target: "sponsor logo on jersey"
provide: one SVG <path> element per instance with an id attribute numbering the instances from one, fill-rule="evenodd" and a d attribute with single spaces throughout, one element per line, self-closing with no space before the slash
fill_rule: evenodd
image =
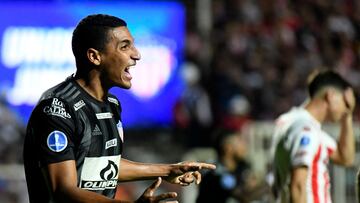
<path id="1" fill-rule="evenodd" d="M 112 118 L 113 114 L 109 112 L 104 112 L 106 113 L 97 113 L 96 115 L 97 119 L 100 119 L 98 120 L 103 119 L 108 119 Z"/>
<path id="2" fill-rule="evenodd" d="M 300 146 L 307 146 L 310 142 L 310 138 L 306 135 L 302 137 L 300 141 Z"/>
<path id="3" fill-rule="evenodd" d="M 94 130 L 92 131 L 92 135 L 98 136 L 96 135 L 102 135 L 102 133 L 100 129 L 96 123 Z"/>
<path id="4" fill-rule="evenodd" d="M 105 149 L 109 149 L 108 148 L 117 146 L 117 138 L 114 138 L 114 139 L 107 141 L 105 145 Z"/>
<path id="5" fill-rule="evenodd" d="M 60 152 L 64 150 L 67 146 L 68 143 L 66 135 L 63 132 L 59 131 L 54 131 L 50 133 L 47 138 L 47 145 L 50 150 L 56 152 Z"/>
<path id="6" fill-rule="evenodd" d="M 117 99 L 110 97 L 108 97 L 108 101 L 114 103 L 114 104 L 119 105 L 119 103 Z"/>
<path id="7" fill-rule="evenodd" d="M 117 185 L 120 160 L 121 156 L 119 154 L 118 156 L 98 157 L 86 157 L 85 159 L 83 168 L 81 176 L 80 187 L 84 189 L 91 190 L 96 190 L 115 189 Z"/>
<path id="8" fill-rule="evenodd" d="M 122 123 L 120 120 L 117 124 L 117 126 L 118 132 L 122 142 L 124 142 L 124 135 Z"/>
<path id="9" fill-rule="evenodd" d="M 77 111 L 84 106 L 85 106 L 85 102 L 82 100 L 78 101 L 78 102 L 73 105 L 75 106 L 73 106 L 75 111 Z"/>
<path id="10" fill-rule="evenodd" d="M 46 106 L 44 107 L 43 112 L 48 115 L 51 115 L 61 117 L 66 119 L 67 118 L 71 118 L 70 114 L 66 112 L 65 106 L 62 101 L 58 100 L 57 98 L 53 98 L 53 100 L 51 104 L 51 106 Z"/>

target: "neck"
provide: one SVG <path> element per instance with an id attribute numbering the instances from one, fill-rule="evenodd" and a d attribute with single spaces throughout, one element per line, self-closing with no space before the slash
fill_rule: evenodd
<path id="1" fill-rule="evenodd" d="M 109 89 L 105 87 L 104 86 L 102 81 L 101 80 L 100 75 L 97 70 L 93 70 L 87 73 L 88 74 L 81 75 L 78 73 L 75 74 L 76 81 L 86 92 L 94 98 L 99 101 L 104 101 L 105 98 Z"/>
<path id="2" fill-rule="evenodd" d="M 308 104 L 306 104 L 305 108 L 315 119 L 321 123 L 322 123 L 325 121 L 327 112 L 327 106 L 326 102 L 321 99 L 316 98 L 311 100 L 310 101 Z"/>

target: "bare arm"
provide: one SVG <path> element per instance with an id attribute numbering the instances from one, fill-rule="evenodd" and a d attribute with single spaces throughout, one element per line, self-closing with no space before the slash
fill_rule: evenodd
<path id="1" fill-rule="evenodd" d="M 348 110 L 341 120 L 341 127 L 337 150 L 330 156 L 331 160 L 338 164 L 345 166 L 350 166 L 353 164 L 355 156 L 355 144 L 353 128 L 353 120 L 352 116 L 353 110 L 355 106 L 355 97 L 353 92 L 352 89 L 349 89 L 345 91 L 344 96 L 344 100 L 348 108 Z"/>
<path id="2" fill-rule="evenodd" d="M 75 161 L 70 160 L 62 162 L 59 163 L 49 164 L 46 170 L 45 169 L 50 182 L 49 182 L 51 189 L 55 202 L 60 203 L 90 203 L 94 202 L 101 203 L 157 203 L 161 201 L 169 198 L 173 198 L 177 196 L 177 194 L 173 192 L 160 194 L 161 195 L 154 196 L 154 193 L 161 183 L 161 178 L 156 181 L 148 188 L 145 191 L 138 200 L 132 202 L 128 202 L 124 201 L 111 199 L 97 193 L 85 190 L 77 187 L 77 174 L 76 170 Z M 175 203 L 178 201 L 164 201 L 167 203 Z"/>
<path id="3" fill-rule="evenodd" d="M 306 197 L 306 183 L 308 171 L 309 170 L 305 167 L 299 167 L 292 170 L 290 188 L 290 197 L 291 203 L 305 203 L 307 202 Z"/>
<path id="4" fill-rule="evenodd" d="M 154 179 L 158 177 L 165 177 L 169 175 L 170 173 L 170 165 L 162 164 L 147 164 L 136 162 L 135 162 L 122 158 L 121 160 L 119 174 L 119 181 L 125 182 L 126 181 L 143 180 L 147 180 Z"/>
<path id="5" fill-rule="evenodd" d="M 175 164 L 162 164 L 142 163 L 130 161 L 126 159 L 122 159 L 120 166 L 119 181 L 126 181 L 143 180 L 154 179 L 158 177 L 162 177 L 169 182 L 182 185 L 187 185 L 194 181 L 194 177 L 196 179 L 196 183 L 199 184 L 201 181 L 201 175 L 198 170 L 205 169 L 215 169 L 215 165 L 205 163 L 191 162 L 187 162 Z"/>

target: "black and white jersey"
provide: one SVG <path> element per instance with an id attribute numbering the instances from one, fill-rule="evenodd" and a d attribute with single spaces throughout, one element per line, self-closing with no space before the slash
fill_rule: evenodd
<path id="1" fill-rule="evenodd" d="M 121 107 L 119 102 L 115 96 L 109 94 L 106 101 L 100 102 L 89 95 L 86 91 L 81 88 L 73 78 L 68 78 L 66 81 L 46 91 L 33 111 L 28 124 L 24 147 L 24 164 L 29 194 L 30 202 L 34 203 L 51 202 L 52 197 L 50 192 L 49 183 L 42 169 L 48 164 L 71 160 L 75 160 L 77 171 L 78 187 L 95 192 L 99 193 L 110 198 L 114 197 L 118 180 L 119 170 L 123 141 L 123 132 L 120 113 L 121 113 Z"/>

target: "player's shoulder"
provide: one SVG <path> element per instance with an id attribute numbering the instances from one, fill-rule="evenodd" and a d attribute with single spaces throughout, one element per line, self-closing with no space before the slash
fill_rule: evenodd
<path id="1" fill-rule="evenodd" d="M 70 76 L 64 81 L 50 88 L 43 93 L 40 98 L 39 103 L 45 100 L 50 100 L 54 98 L 56 98 L 65 102 L 65 101 L 69 101 L 69 98 L 73 98 L 73 94 L 77 93 L 77 91 L 75 91 L 79 88 L 74 84 L 72 77 Z"/>
<path id="2" fill-rule="evenodd" d="M 46 114 L 47 110 L 52 111 L 64 112 L 64 117 L 68 117 L 69 118 L 71 117 L 69 113 L 65 111 L 71 105 L 68 98 L 69 93 L 75 88 L 73 83 L 72 83 L 70 79 L 68 79 L 50 88 L 43 93 L 38 102 L 36 106 L 36 108 L 40 108 Z M 50 113 L 52 112 L 47 112 Z"/>
<path id="3" fill-rule="evenodd" d="M 40 119 L 40 118 L 44 119 L 61 118 L 65 120 L 72 119 L 73 115 L 70 109 L 68 104 L 63 99 L 53 96 L 51 97 L 43 98 L 43 99 L 39 101 L 34 110 L 32 113 L 31 118 L 34 119 Z"/>
<path id="4" fill-rule="evenodd" d="M 306 111 L 305 109 L 298 107 L 294 107 L 289 111 L 281 115 L 276 121 L 278 126 L 285 126 L 288 132 L 288 133 L 295 132 L 293 133 L 305 132 L 309 132 L 309 133 L 318 131 L 317 130 L 317 126 L 314 122 L 314 121 L 309 115 Z"/>

